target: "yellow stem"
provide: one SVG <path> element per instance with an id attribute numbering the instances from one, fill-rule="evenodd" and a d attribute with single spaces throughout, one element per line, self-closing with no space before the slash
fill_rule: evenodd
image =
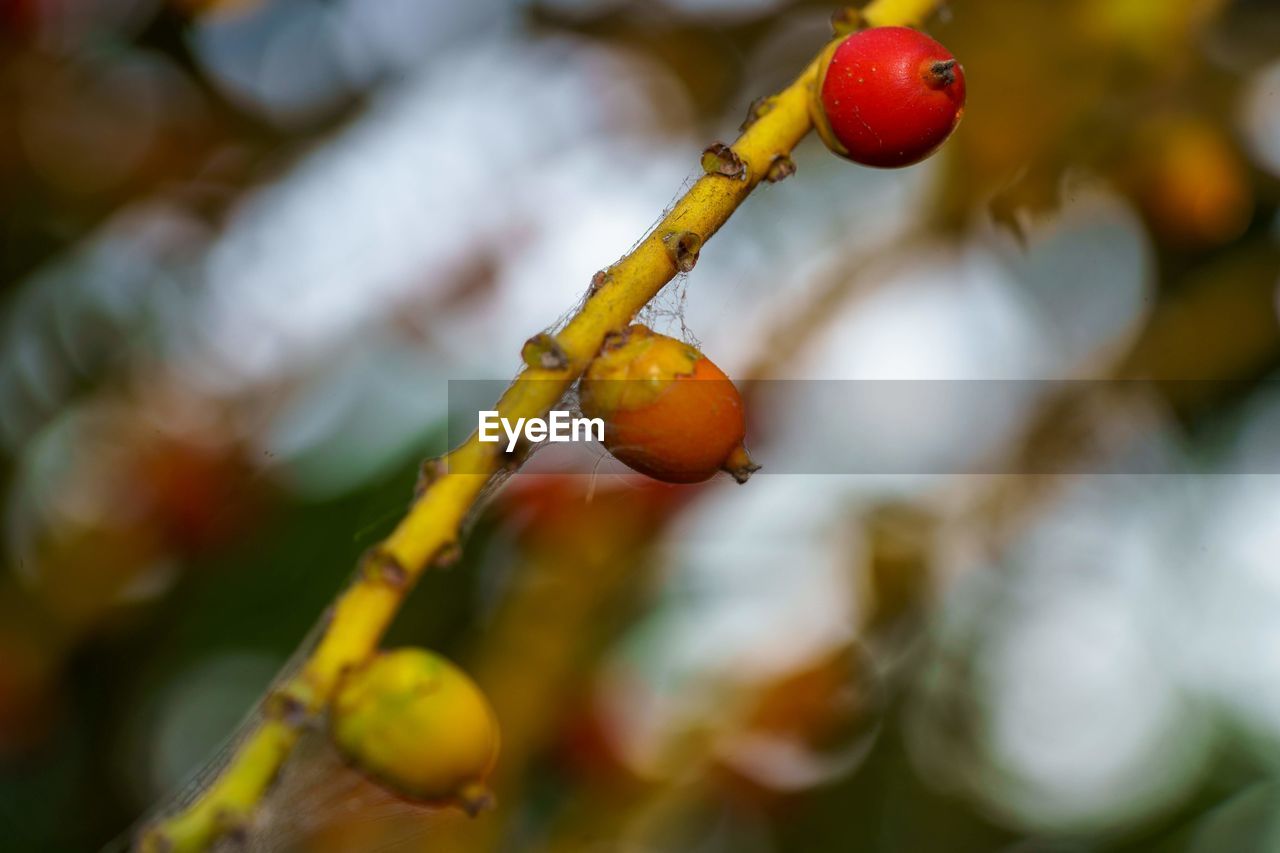
<path id="1" fill-rule="evenodd" d="M 861 11 L 862 18 L 870 26 L 915 26 L 926 20 L 940 4 L 940 0 L 876 0 Z"/>
<path id="2" fill-rule="evenodd" d="M 250 730 L 216 780 L 180 811 L 159 819 L 139 837 L 139 849 L 154 853 L 204 850 L 225 833 L 246 830 L 256 806 L 298 738 L 301 723 L 322 710 L 344 670 L 369 658 L 420 572 L 456 553 L 459 530 L 491 478 L 505 463 L 497 444 L 481 444 L 474 435 L 447 456 L 444 465 L 387 539 L 365 557 L 353 582 L 339 595 L 319 643 L 294 675 L 268 697 L 262 721 Z M 530 366 L 507 389 L 497 407 L 500 416 L 511 420 L 546 416 L 583 372 L 608 333 L 623 330 L 664 285 L 696 259 L 696 250 L 715 234 L 779 158 L 785 157 L 812 128 L 809 107 L 819 63 L 816 58 L 790 86 L 763 102 L 755 120 L 730 148 L 745 168 L 735 175 L 716 170 L 700 178 L 635 249 L 606 270 L 599 286 L 554 340 L 565 356 L 555 367 Z M 937 0 L 876 0 L 861 13 L 872 25 L 919 24 L 932 10 Z"/>

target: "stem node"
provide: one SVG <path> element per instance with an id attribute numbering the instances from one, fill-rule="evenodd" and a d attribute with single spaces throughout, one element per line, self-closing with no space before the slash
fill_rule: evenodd
<path id="1" fill-rule="evenodd" d="M 563 370 L 569 367 L 569 359 L 563 348 L 554 336 L 544 332 L 527 339 L 522 349 L 521 355 L 524 362 L 530 369 Z"/>
<path id="2" fill-rule="evenodd" d="M 607 270 L 600 270 L 593 275 L 588 291 L 588 298 L 594 296 L 607 284 L 612 280 L 612 274 Z"/>
<path id="3" fill-rule="evenodd" d="M 687 273 L 693 270 L 697 262 L 703 241 L 700 235 L 691 231 L 670 231 L 663 238 L 663 243 L 671 260 L 678 272 Z"/>
<path id="4" fill-rule="evenodd" d="M 716 142 L 704 150 L 700 162 L 705 173 L 709 175 L 717 175 L 736 180 L 747 180 L 748 172 L 745 162 L 728 146 L 720 142 Z"/>
<path id="5" fill-rule="evenodd" d="M 838 37 L 846 36 L 867 26 L 867 22 L 863 15 L 856 7 L 847 6 L 838 9 L 832 13 L 830 20 L 831 27 L 834 35 Z"/>
<path id="6" fill-rule="evenodd" d="M 773 159 L 765 175 L 765 180 L 771 183 L 776 183 L 786 179 L 796 173 L 796 166 L 792 158 L 786 154 L 781 154 Z"/>
<path id="7" fill-rule="evenodd" d="M 396 557 L 379 546 L 375 546 L 366 551 L 362 561 L 364 566 L 363 577 L 370 582 L 384 584 L 398 590 L 407 589 L 410 579 L 410 574 L 408 570 Z"/>
<path id="8" fill-rule="evenodd" d="M 451 541 L 442 544 L 432 556 L 429 563 L 432 568 L 443 569 L 452 567 L 458 563 L 462 555 L 462 549 L 460 543 L 456 541 Z"/>

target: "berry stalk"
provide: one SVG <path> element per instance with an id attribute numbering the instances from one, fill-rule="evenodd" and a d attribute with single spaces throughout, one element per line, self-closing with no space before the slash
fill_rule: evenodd
<path id="1" fill-rule="evenodd" d="M 457 559 L 461 527 L 496 474 L 519 462 L 504 457 L 498 444 L 480 443 L 474 435 L 442 459 L 424 466 L 423 486 L 404 518 L 387 539 L 364 555 L 354 578 L 332 606 L 316 647 L 265 699 L 260 715 L 213 782 L 180 810 L 160 818 L 140 834 L 137 848 L 155 853 L 205 850 L 221 837 L 246 831 L 258 803 L 294 746 L 304 726 L 325 709 L 343 672 L 369 659 L 418 576 L 429 567 L 442 567 Z M 531 349 L 554 352 L 555 358 L 535 358 L 513 381 L 495 408 L 506 419 L 545 417 L 579 378 L 608 334 L 624 331 L 638 312 L 678 273 L 691 270 L 699 250 L 763 179 L 788 162 L 791 149 L 811 131 L 810 102 L 819 66 L 816 58 L 788 88 L 758 103 L 739 139 L 716 159 L 731 164 L 730 174 L 717 167 L 699 179 L 633 251 L 595 277 L 588 299 L 563 330 Z M 860 13 L 871 26 L 919 24 L 934 8 L 938 0 L 875 0 Z"/>

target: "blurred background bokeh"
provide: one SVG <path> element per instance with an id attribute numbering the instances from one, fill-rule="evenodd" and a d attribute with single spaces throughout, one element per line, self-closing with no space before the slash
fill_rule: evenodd
<path id="1" fill-rule="evenodd" d="M 1144 379 L 1132 394 L 1031 396 L 986 447 L 999 469 L 1070 468 L 1062 476 L 766 476 L 687 489 L 648 485 L 607 466 L 582 475 L 516 474 L 474 519 L 461 565 L 425 576 L 387 642 L 436 648 L 475 674 L 504 727 L 497 810 L 477 820 L 399 803 L 344 767 L 317 733 L 286 768 L 247 844 L 252 850 L 945 851 L 1171 851 L 1227 853 L 1280 850 L 1280 116 L 1280 7 L 1272 0 L 952 0 L 928 27 L 965 64 L 970 98 L 964 124 L 939 156 L 905 172 L 858 169 L 806 140 L 793 178 L 760 189 L 645 316 L 660 330 L 693 340 L 738 379 Z M 829 36 L 827 3 L 755 0 L 3 0 L 0 20 L 0 850 L 98 850 L 179 789 L 236 729 L 367 548 L 401 516 L 422 458 L 444 451 L 448 380 L 509 378 L 524 340 L 578 303 L 593 273 L 627 251 L 693 176 L 704 145 L 733 137 L 752 100 L 789 82 Z M 753 424 L 752 451 L 762 463 L 816 426 L 778 418 Z M 1143 453 L 1142 476 L 1116 473 L 1115 460 Z"/>

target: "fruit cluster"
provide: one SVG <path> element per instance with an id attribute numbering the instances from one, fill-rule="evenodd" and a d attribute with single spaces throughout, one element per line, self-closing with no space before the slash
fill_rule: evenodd
<path id="1" fill-rule="evenodd" d="M 406 648 L 382 653 L 346 675 L 329 711 L 331 740 L 352 764 L 403 796 L 422 802 L 456 804 L 474 812 L 488 801 L 484 781 L 497 759 L 499 733 L 494 713 L 478 687 L 456 666 L 425 650 Z M 580 404 L 585 415 L 605 422 L 604 444 L 613 456 L 639 473 L 669 483 L 698 483 L 723 470 L 742 483 L 757 469 L 744 447 L 746 422 L 742 397 L 730 379 L 696 347 L 638 324 L 608 337 L 580 380 Z M 965 85 L 963 72 L 949 52 L 927 36 L 908 28 L 886 27 L 856 32 L 833 43 L 822 55 L 812 108 L 814 123 L 824 141 L 838 155 L 875 167 L 904 167 L 928 157 L 949 136 L 963 113 Z"/>

